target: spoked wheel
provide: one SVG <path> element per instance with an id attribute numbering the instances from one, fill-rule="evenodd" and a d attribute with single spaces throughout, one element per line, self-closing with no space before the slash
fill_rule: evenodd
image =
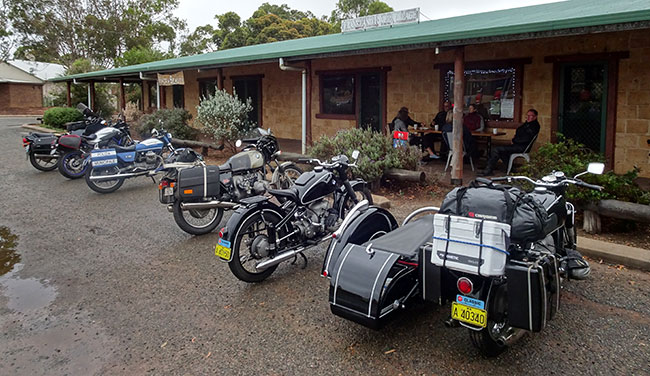
<path id="1" fill-rule="evenodd" d="M 268 223 L 276 224 L 280 222 L 281 218 L 277 213 L 266 210 L 256 212 L 247 218 L 236 230 L 234 241 L 232 245 L 232 259 L 229 263 L 230 270 L 240 280 L 251 283 L 260 282 L 269 277 L 276 269 L 277 265 L 272 266 L 267 269 L 260 271 L 256 270 L 256 265 L 261 262 L 269 259 L 269 250 Z M 286 227 L 281 228 L 276 228 L 277 238 L 283 237 L 286 233 Z"/>
<path id="2" fill-rule="evenodd" d="M 212 232 L 217 227 L 223 216 L 224 208 L 195 209 L 185 210 L 181 209 L 181 201 L 175 201 L 173 205 L 173 212 L 174 220 L 181 229 L 186 232 L 193 235 L 202 235 Z"/>
<path id="3" fill-rule="evenodd" d="M 272 182 L 275 185 L 276 189 L 285 189 L 291 187 L 298 178 L 303 172 L 297 165 L 292 163 L 284 166 L 284 172 L 279 174 L 278 175 L 276 180 Z"/>
<path id="4" fill-rule="evenodd" d="M 98 168 L 94 169 L 91 167 L 88 168 L 85 176 L 85 180 L 88 186 L 94 191 L 100 193 L 111 193 L 115 191 L 120 188 L 124 181 L 124 178 L 114 178 L 107 180 L 91 180 L 91 177 L 100 176 L 107 176 L 119 174 L 119 169 L 116 165 L 111 167 L 103 168 Z"/>
<path id="5" fill-rule="evenodd" d="M 372 195 L 369 189 L 362 185 L 358 185 L 353 187 L 357 201 L 368 200 L 369 204 L 373 204 Z M 351 198 L 350 196 L 346 196 L 342 203 L 341 207 L 339 210 L 340 218 L 344 218 L 348 213 L 356 204 Z"/>
<path id="6" fill-rule="evenodd" d="M 73 151 L 65 154 L 59 159 L 58 168 L 60 173 L 65 177 L 71 179 L 75 179 L 80 178 L 84 176 L 88 165 L 84 165 L 84 159 L 81 151 Z"/>
<path id="7" fill-rule="evenodd" d="M 507 309 L 506 296 L 507 292 L 504 284 L 497 287 L 496 291 L 491 298 L 490 310 L 488 314 L 487 326 L 479 331 L 468 329 L 471 341 L 476 348 L 486 357 L 494 357 L 500 354 L 507 349 L 507 344 L 504 343 L 503 338 L 507 338 L 511 336 L 516 336 L 522 333 L 522 330 L 514 328 L 509 325 L 505 316 L 505 310 Z M 490 316 L 498 318 L 493 320 Z"/>
<path id="8" fill-rule="evenodd" d="M 30 163 L 37 169 L 41 171 L 52 171 L 57 168 L 58 164 L 58 157 L 54 156 L 36 156 L 32 151 L 29 156 Z"/>

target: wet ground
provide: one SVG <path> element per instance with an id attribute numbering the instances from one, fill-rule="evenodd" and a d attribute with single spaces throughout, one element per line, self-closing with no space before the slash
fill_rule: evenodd
<path id="1" fill-rule="evenodd" d="M 82 180 L 68 181 L 57 172 L 42 173 L 33 168 L 25 158 L 20 141 L 22 119 L 0 118 L 0 237 L 2 241 L 0 260 L 0 375 L 80 375 L 327 374 L 474 374 L 650 374 L 650 277 L 648 273 L 594 264 L 591 281 L 566 283 L 560 313 L 541 334 L 529 335 L 497 359 L 485 359 L 476 353 L 465 329 L 446 329 L 441 322 L 448 315 L 448 307 L 413 307 L 391 326 L 377 332 L 331 315 L 327 301 L 329 281 L 319 276 L 323 249 L 310 254 L 307 269 L 283 264 L 270 279 L 256 286 L 235 280 L 227 266 L 212 255 L 217 235 L 193 237 L 180 230 L 164 207 L 158 203 L 156 186 L 144 177 L 128 180 L 120 190 L 107 196 L 92 192 Z"/>

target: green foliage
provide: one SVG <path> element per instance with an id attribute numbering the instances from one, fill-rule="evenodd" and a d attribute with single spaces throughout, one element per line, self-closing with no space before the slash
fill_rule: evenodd
<path id="1" fill-rule="evenodd" d="M 83 116 L 80 112 L 73 108 L 65 107 L 55 107 L 45 111 L 43 117 L 43 123 L 48 126 L 61 129 L 65 129 L 64 124 L 68 122 L 78 121 L 83 119 Z"/>
<path id="2" fill-rule="evenodd" d="M 402 148 L 393 148 L 391 139 L 382 134 L 366 129 L 355 128 L 340 131 L 332 137 L 323 136 L 310 150 L 309 154 L 321 160 L 329 159 L 333 156 L 343 154 L 351 158 L 353 150 L 359 150 L 358 168 L 351 169 L 352 176 L 359 177 L 370 182 L 378 179 L 383 175 L 385 170 L 392 168 L 415 169 L 421 154 L 416 147 Z"/>
<path id="3" fill-rule="evenodd" d="M 101 116 L 105 118 L 109 118 L 115 110 L 112 104 L 112 95 L 109 89 L 115 84 L 105 84 L 95 83 L 95 111 Z M 69 75 L 88 72 L 98 69 L 88 59 L 79 59 L 72 63 L 63 75 Z M 71 85 L 71 102 L 73 105 L 77 103 L 84 103 L 88 105 L 88 87 L 86 84 L 76 85 Z M 51 97 L 46 99 L 46 102 L 50 103 L 54 106 L 66 106 L 67 102 L 67 89 L 65 84 L 60 84 L 58 91 L 54 93 Z"/>
<path id="4" fill-rule="evenodd" d="M 604 162 L 603 155 L 595 153 L 572 139 L 568 139 L 558 133 L 558 142 L 545 144 L 532 154 L 530 162 L 522 168 L 522 173 L 533 178 L 539 178 L 555 171 L 563 171 L 567 176 L 572 177 L 586 170 L 589 162 Z M 617 175 L 610 171 L 602 175 L 595 175 L 587 174 L 580 177 L 585 181 L 592 184 L 600 185 L 604 187 L 602 192 L 575 186 L 568 187 L 567 197 L 570 201 L 582 205 L 604 199 L 611 199 L 646 204 L 650 204 L 650 194 L 641 190 L 634 182 L 640 170 L 636 168 L 623 175 Z"/>
<path id="5" fill-rule="evenodd" d="M 193 128 L 188 125 L 188 121 L 193 117 L 187 110 L 178 108 L 162 109 L 146 115 L 142 116 L 135 126 L 135 130 L 142 136 L 149 134 L 153 128 L 160 130 L 161 128 L 171 133 L 174 138 L 189 140 L 196 140 L 200 134 L 199 130 Z"/>
<path id="6" fill-rule="evenodd" d="M 235 142 L 249 133 L 256 128 L 256 124 L 248 120 L 248 113 L 252 110 L 251 99 L 249 98 L 244 102 L 240 101 L 236 95 L 236 93 L 230 94 L 225 90 L 217 90 L 214 96 L 211 95 L 203 99 L 197 107 L 197 123 L 204 127 L 206 133 L 213 135 L 216 140 L 220 140 L 229 147 L 232 152 L 236 152 Z"/>
<path id="7" fill-rule="evenodd" d="M 122 56 L 115 59 L 115 67 L 128 66 L 162 60 L 172 57 L 168 54 L 166 54 L 151 47 L 145 47 L 137 46 L 132 48 L 125 52 Z"/>
<path id="8" fill-rule="evenodd" d="M 354 18 L 364 16 L 377 14 L 394 11 L 392 7 L 382 1 L 376 0 L 339 0 L 336 5 L 336 8 L 332 12 L 329 20 L 337 32 L 340 32 L 341 20 Z"/>

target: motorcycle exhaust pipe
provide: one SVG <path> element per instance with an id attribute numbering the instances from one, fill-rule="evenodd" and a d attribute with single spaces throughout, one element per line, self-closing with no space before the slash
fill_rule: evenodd
<path id="1" fill-rule="evenodd" d="M 234 209 L 240 205 L 232 202 L 215 200 L 213 201 L 202 202 L 194 203 L 181 203 L 180 205 L 182 210 L 201 209 L 219 208 L 228 209 Z"/>
<path id="2" fill-rule="evenodd" d="M 100 180 L 108 180 L 120 178 L 125 178 L 139 176 L 144 175 L 148 172 L 140 172 L 138 173 L 128 173 L 112 175 L 100 176 L 91 176 L 90 179 L 91 180 L 95 181 Z"/>
<path id="3" fill-rule="evenodd" d="M 512 328 L 509 332 L 501 336 L 495 340 L 500 346 L 508 346 L 520 339 L 526 332 L 524 330 L 516 329 Z"/>
<path id="4" fill-rule="evenodd" d="M 279 264 L 295 256 L 299 253 L 306 249 L 302 247 L 295 250 L 285 252 L 280 254 L 274 258 L 261 262 L 256 265 L 256 271 L 262 271 Z"/>

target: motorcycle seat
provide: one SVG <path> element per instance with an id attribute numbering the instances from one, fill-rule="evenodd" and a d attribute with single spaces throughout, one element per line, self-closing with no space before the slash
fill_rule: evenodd
<path id="1" fill-rule="evenodd" d="M 416 257 L 419 251 L 421 246 L 428 242 L 432 241 L 434 229 L 433 224 L 433 215 L 427 215 L 410 222 L 406 225 L 395 230 L 377 239 L 373 240 L 367 243 L 372 243 L 372 249 L 384 251 L 397 254 L 409 258 Z"/>
<path id="2" fill-rule="evenodd" d="M 291 188 L 283 189 L 268 189 L 267 192 L 277 197 L 281 197 L 297 202 L 299 201 L 298 194 L 298 190 L 294 187 L 289 187 Z"/>
<path id="3" fill-rule="evenodd" d="M 131 152 L 136 150 L 136 146 L 134 143 L 133 145 L 127 146 L 114 146 L 114 149 L 119 153 L 127 152 Z"/>

